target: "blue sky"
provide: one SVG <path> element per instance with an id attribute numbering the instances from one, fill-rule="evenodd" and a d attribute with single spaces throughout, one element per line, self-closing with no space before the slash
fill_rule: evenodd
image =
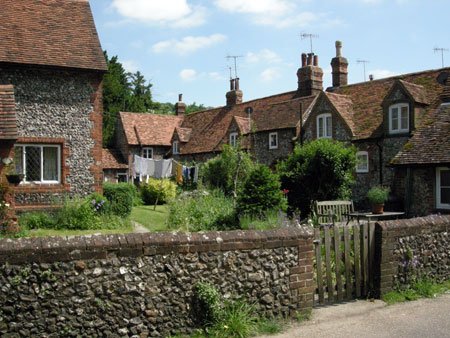
<path id="1" fill-rule="evenodd" d="M 230 66 L 234 75 L 234 62 L 226 59 L 226 55 L 238 55 L 237 70 L 245 101 L 297 89 L 296 72 L 301 63 L 301 52 L 310 52 L 310 40 L 300 38 L 303 33 L 319 35 L 313 41 L 313 52 L 319 56 L 319 65 L 324 71 L 324 88 L 331 86 L 331 58 L 335 56 L 335 40 L 341 40 L 343 44 L 342 54 L 349 60 L 349 83 L 364 82 L 363 64 L 356 60 L 366 60 L 366 78 L 372 73 L 376 79 L 388 76 L 431 69 L 441 68 L 441 54 L 433 51 L 436 47 L 450 49 L 449 22 L 450 0 L 197 0 L 89 0 L 102 46 L 110 56 L 117 55 L 128 71 L 140 70 L 153 85 L 152 92 L 155 101 L 176 103 L 179 93 L 183 93 L 183 101 L 188 104 L 195 102 L 210 106 L 221 106 L 225 104 L 225 95 L 229 87 Z M 450 66 L 450 52 L 444 52 L 444 66 Z"/>

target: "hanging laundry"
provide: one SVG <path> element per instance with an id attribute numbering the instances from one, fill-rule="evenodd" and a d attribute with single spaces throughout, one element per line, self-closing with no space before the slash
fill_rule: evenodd
<path id="1" fill-rule="evenodd" d="M 182 172 L 183 168 L 183 166 L 177 163 L 176 166 L 177 173 L 176 178 L 176 182 L 179 183 L 183 182 Z"/>

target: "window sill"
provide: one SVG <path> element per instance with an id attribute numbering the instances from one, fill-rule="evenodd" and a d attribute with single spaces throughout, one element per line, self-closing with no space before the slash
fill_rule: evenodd
<path id="1" fill-rule="evenodd" d="M 70 191 L 70 185 L 68 184 L 63 184 L 59 183 L 53 184 L 47 183 L 43 184 L 29 183 L 22 183 L 16 187 L 14 188 L 15 193 L 48 193 L 46 192 L 54 193 L 65 192 Z"/>

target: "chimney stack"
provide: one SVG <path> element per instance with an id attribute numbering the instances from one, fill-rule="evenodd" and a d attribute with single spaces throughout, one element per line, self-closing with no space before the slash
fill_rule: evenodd
<path id="1" fill-rule="evenodd" d="M 184 114 L 186 109 L 186 104 L 182 102 L 182 94 L 179 94 L 179 99 L 178 101 L 175 105 L 175 111 L 177 116 L 180 116 Z"/>
<path id="2" fill-rule="evenodd" d="M 369 74 L 369 80 L 372 81 L 374 80 L 374 78 L 373 74 Z"/>
<path id="3" fill-rule="evenodd" d="M 242 103 L 243 93 L 239 88 L 239 78 L 234 78 L 236 79 L 230 79 L 230 91 L 226 93 L 226 106 L 230 106 Z"/>
<path id="4" fill-rule="evenodd" d="M 332 72 L 332 86 L 335 88 L 342 86 L 347 85 L 348 81 L 348 71 L 347 73 L 348 62 L 346 58 L 342 57 L 342 41 L 335 41 L 336 52 L 336 56 L 331 60 Z"/>
<path id="5" fill-rule="evenodd" d="M 316 95 L 320 93 L 323 89 L 322 82 L 323 74 L 323 70 L 319 67 L 318 60 L 318 56 L 313 53 L 307 53 L 309 54 L 302 53 L 301 57 L 302 63 L 302 67 L 298 69 L 297 73 L 298 81 L 298 85 L 297 96 L 301 97 L 306 96 Z"/>

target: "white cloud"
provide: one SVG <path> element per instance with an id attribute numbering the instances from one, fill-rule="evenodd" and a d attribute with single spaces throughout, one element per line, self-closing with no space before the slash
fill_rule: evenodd
<path id="1" fill-rule="evenodd" d="M 191 36 L 186 37 L 181 40 L 175 40 L 175 39 L 164 41 L 159 42 L 152 46 L 152 51 L 155 53 L 160 53 L 168 51 L 171 51 L 181 55 L 189 54 L 199 49 L 206 48 L 224 41 L 227 37 L 222 34 L 213 34 L 208 37 L 206 36 L 199 36 L 195 37 Z"/>
<path id="2" fill-rule="evenodd" d="M 191 82 L 197 79 L 197 73 L 195 70 L 191 69 L 182 69 L 184 70 L 180 71 L 179 75 L 182 80 L 186 82 Z"/>
<path id="3" fill-rule="evenodd" d="M 139 65 L 136 61 L 132 60 L 125 60 L 121 62 L 125 70 L 128 72 L 134 73 L 139 70 Z"/>
<path id="4" fill-rule="evenodd" d="M 277 15 L 281 15 L 286 13 L 292 9 L 293 5 L 290 1 L 282 0 L 216 0 L 215 3 L 216 6 L 224 10 L 231 12 L 243 13 L 258 14 L 265 14 L 269 13 Z"/>
<path id="5" fill-rule="evenodd" d="M 378 79 L 383 78 L 395 76 L 400 74 L 399 73 L 390 71 L 388 70 L 380 69 L 376 69 L 374 70 L 369 70 L 368 69 L 367 74 L 370 74 L 374 76 L 374 79 Z"/>
<path id="6" fill-rule="evenodd" d="M 206 17 L 206 11 L 204 7 L 196 6 L 198 7 L 190 6 L 187 2 L 187 0 L 168 0 L 160 1 L 138 0 L 114 0 L 111 6 L 123 17 L 131 21 L 137 21 L 149 24 L 158 25 L 167 25 L 175 27 L 190 27 L 202 25 L 205 21 Z"/>
<path id="7" fill-rule="evenodd" d="M 217 72 L 211 72 L 207 75 L 212 79 L 218 81 L 222 81 L 227 79 L 228 78 L 222 75 Z"/>
<path id="8" fill-rule="evenodd" d="M 266 82 L 270 82 L 276 79 L 280 78 L 280 70 L 277 68 L 267 68 L 269 69 L 265 69 L 260 75 L 260 77 L 261 81 Z"/>
<path id="9" fill-rule="evenodd" d="M 247 62 L 252 63 L 264 62 L 269 63 L 277 63 L 281 62 L 281 59 L 278 54 L 268 49 L 264 49 L 256 53 L 250 52 L 248 52 L 246 58 Z"/>

